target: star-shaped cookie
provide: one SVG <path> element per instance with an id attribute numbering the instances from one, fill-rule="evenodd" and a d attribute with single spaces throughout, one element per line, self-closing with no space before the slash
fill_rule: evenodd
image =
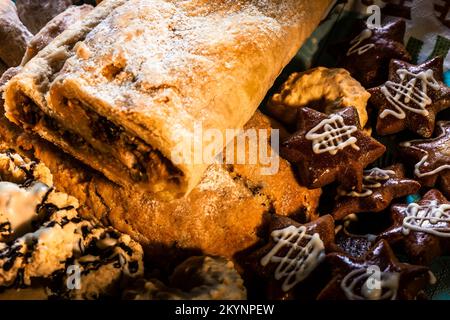
<path id="1" fill-rule="evenodd" d="M 418 203 L 412 203 L 408 205 L 394 205 L 391 209 L 391 217 L 393 225 L 384 232 L 379 235 L 378 239 L 384 239 L 393 244 L 401 244 L 405 252 L 413 263 L 422 264 L 429 264 L 436 257 L 450 253 L 450 203 L 437 189 L 432 189 L 426 193 Z"/>
<path id="2" fill-rule="evenodd" d="M 308 280 L 324 260 L 327 252 L 333 251 L 334 245 L 334 220 L 330 215 L 326 215 L 306 224 L 301 224 L 287 217 L 275 215 L 271 218 L 269 229 L 269 242 L 263 247 L 250 254 L 246 260 L 251 270 L 261 277 L 268 281 L 268 295 L 273 299 L 285 299 L 291 296 L 296 287 L 303 283 L 309 283 Z"/>
<path id="3" fill-rule="evenodd" d="M 280 150 L 281 156 L 297 166 L 297 172 L 303 184 L 310 188 L 319 188 L 338 180 L 344 189 L 362 192 L 363 169 L 385 152 L 385 147 L 362 131 L 359 123 L 357 111 L 353 107 L 343 108 L 330 116 L 306 107 L 298 110 L 299 119 L 298 126 L 299 130 L 282 143 Z"/>
<path id="4" fill-rule="evenodd" d="M 363 191 L 359 192 L 338 188 L 338 192 L 335 207 L 332 213 L 333 217 L 337 220 L 343 219 L 346 216 L 353 213 L 368 212 L 379 212 L 387 208 L 393 199 L 416 193 L 420 188 L 420 184 L 416 181 L 410 179 L 406 179 L 403 165 L 397 164 L 384 169 L 377 168 L 377 167 L 364 171 L 363 180 Z"/>
<path id="5" fill-rule="evenodd" d="M 414 173 L 416 177 L 424 186 L 431 187 L 438 186 L 447 197 L 450 197 L 450 121 L 439 121 L 436 126 L 436 137 L 432 139 L 421 139 L 404 142 L 400 144 L 400 150 L 406 162 L 414 166 Z"/>
<path id="6" fill-rule="evenodd" d="M 328 254 L 326 260 L 328 264 L 332 269 L 333 278 L 318 296 L 318 300 L 411 300 L 416 299 L 425 287 L 433 281 L 432 277 L 427 267 L 413 265 L 405 263 L 400 263 L 394 254 L 388 243 L 382 240 L 375 244 L 374 246 L 367 254 L 360 258 L 355 258 L 343 253 L 332 253 Z"/>
<path id="7" fill-rule="evenodd" d="M 403 130 L 408 129 L 426 138 L 431 137 L 434 130 L 436 114 L 450 106 L 450 89 L 443 81 L 443 61 L 442 57 L 437 57 L 420 65 L 413 65 L 403 61 L 397 60 L 392 60 L 389 68 L 389 80 L 382 85 L 368 90 L 371 94 L 370 103 L 378 109 L 378 115 L 376 127 L 377 133 L 381 135 L 393 134 Z"/>
<path id="8" fill-rule="evenodd" d="M 387 79 L 389 63 L 391 59 L 398 59 L 410 62 L 411 58 L 405 47 L 403 42 L 405 31 L 405 20 L 399 20 L 388 24 L 380 28 L 370 28 L 364 23 L 362 30 L 357 36 L 344 46 L 345 51 L 341 60 L 340 65 L 351 73 L 364 87 L 369 88 L 380 84 Z"/>

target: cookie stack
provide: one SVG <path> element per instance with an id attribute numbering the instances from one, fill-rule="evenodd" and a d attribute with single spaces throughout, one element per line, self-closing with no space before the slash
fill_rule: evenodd
<path id="1" fill-rule="evenodd" d="M 265 281 L 266 296 L 277 299 L 347 299 L 352 300 L 417 299 L 426 297 L 424 290 L 437 281 L 427 268 L 434 259 L 449 253 L 450 215 L 448 180 L 450 165 L 448 137 L 448 115 L 444 110 L 450 107 L 450 89 L 443 81 L 443 57 L 435 57 L 419 65 L 414 65 L 403 44 L 406 22 L 399 20 L 380 27 L 364 27 L 355 37 L 340 46 L 339 69 L 316 68 L 302 73 L 294 73 L 269 100 L 266 111 L 285 125 L 292 132 L 282 143 L 280 155 L 294 165 L 301 184 L 311 188 L 324 188 L 319 211 L 322 215 L 317 219 L 305 224 L 282 217 L 274 217 L 262 245 L 242 260 L 255 282 Z M 412 264 L 400 263 L 398 257 L 405 259 Z"/>

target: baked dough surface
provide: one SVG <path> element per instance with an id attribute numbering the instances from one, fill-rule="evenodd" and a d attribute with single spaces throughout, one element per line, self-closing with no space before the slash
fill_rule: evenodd
<path id="1" fill-rule="evenodd" d="M 136 191 L 118 186 L 102 177 L 42 139 L 26 133 L 21 129 L 0 117 L 0 138 L 2 149 L 13 148 L 43 162 L 52 172 L 55 186 L 60 190 L 76 197 L 80 202 L 80 207 L 84 216 L 96 218 L 128 234 L 141 243 L 148 256 L 153 257 L 160 263 L 178 258 L 200 252 L 204 254 L 219 255 L 231 258 L 238 252 L 259 242 L 258 230 L 264 226 L 267 216 L 274 213 L 281 215 L 294 215 L 301 220 L 310 220 L 316 217 L 321 190 L 309 190 L 299 185 L 289 164 L 280 158 L 280 169 L 275 176 L 259 176 L 259 166 L 245 165 L 235 166 L 231 173 L 226 166 L 218 165 L 210 166 L 204 174 L 199 185 L 186 197 L 168 202 L 163 202 L 153 198 L 150 194 Z M 246 128 L 269 128 L 268 118 L 257 112 Z"/>
<path id="2" fill-rule="evenodd" d="M 77 148 L 67 136 L 46 123 L 36 126 L 27 122 L 24 113 L 23 95 L 68 132 L 80 135 L 85 132 L 82 117 L 70 118 L 73 114 L 67 104 L 67 99 L 76 99 L 92 111 L 125 130 L 132 137 L 137 137 L 170 160 L 174 147 L 191 149 L 194 138 L 194 124 L 201 123 L 203 128 L 222 130 L 240 128 L 248 121 L 283 68 L 292 58 L 306 38 L 318 24 L 330 1 L 280 0 L 211 1 L 199 0 L 180 1 L 158 0 L 110 0 L 102 2 L 77 28 L 66 31 L 26 65 L 23 72 L 11 80 L 5 92 L 7 117 L 25 128 L 33 130 L 122 186 L 135 185 L 166 198 L 176 198 L 188 193 L 198 184 L 209 164 L 190 161 L 175 165 L 181 172 L 178 183 L 174 184 L 163 176 L 159 181 L 136 182 L 123 166 L 117 163 L 117 152 L 100 152 L 107 143 L 101 144 L 90 136 L 83 136 L 85 148 Z"/>

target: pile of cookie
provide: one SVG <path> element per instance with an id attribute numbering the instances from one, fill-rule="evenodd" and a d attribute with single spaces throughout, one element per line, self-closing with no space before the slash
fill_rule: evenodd
<path id="1" fill-rule="evenodd" d="M 301 73 L 294 73 L 268 101 L 265 111 L 285 126 L 289 133 L 281 143 L 280 155 L 294 165 L 299 181 L 310 189 L 323 188 L 319 218 L 310 222 L 298 221 L 287 217 L 273 216 L 262 243 L 244 253 L 240 259 L 248 274 L 250 295 L 260 296 L 261 291 L 270 299 L 339 299 L 362 300 L 427 298 L 423 290 L 437 281 L 428 268 L 433 259 L 450 253 L 450 201 L 445 197 L 450 197 L 450 127 L 449 114 L 443 110 L 450 107 L 450 89 L 443 81 L 443 57 L 435 57 L 419 65 L 413 65 L 404 45 L 405 21 L 398 20 L 380 27 L 366 26 L 347 42 L 336 46 L 340 68 L 331 69 L 320 67 Z"/>
<path id="2" fill-rule="evenodd" d="M 127 235 L 92 219 L 83 218 L 79 213 L 79 203 L 77 199 L 64 193 L 57 192 L 53 186 L 53 178 L 48 168 L 41 163 L 37 163 L 12 152 L 0 153 L 0 299 L 109 299 L 113 298 L 136 299 L 246 299 L 246 291 L 241 277 L 236 270 L 233 263 L 224 258 L 204 256 L 192 256 L 177 266 L 169 278 L 169 284 L 164 284 L 158 271 L 148 265 L 144 274 L 144 253 L 140 244 Z"/>

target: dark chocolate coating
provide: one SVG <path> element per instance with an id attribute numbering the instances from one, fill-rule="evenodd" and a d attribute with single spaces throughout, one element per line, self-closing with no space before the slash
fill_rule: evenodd
<path id="1" fill-rule="evenodd" d="M 323 121 L 329 118 L 330 116 L 306 107 L 299 109 L 299 130 L 281 144 L 280 155 L 297 166 L 297 171 L 302 183 L 309 188 L 319 188 L 337 180 L 341 183 L 342 187 L 348 190 L 356 190 L 360 192 L 362 189 L 363 173 L 364 168 L 382 155 L 385 151 L 385 147 L 380 143 L 362 131 L 359 122 L 357 112 L 354 108 L 350 107 L 341 109 L 334 114 L 343 117 L 345 126 L 354 126 L 358 129 L 351 136 L 357 139 L 356 145 L 360 150 L 356 150 L 350 146 L 348 146 L 333 155 L 327 152 L 317 154 L 313 151 L 312 142 L 305 137 L 309 131 Z"/>
<path id="2" fill-rule="evenodd" d="M 356 79 L 366 88 L 372 87 L 380 84 L 386 80 L 388 75 L 389 63 L 391 59 L 399 59 L 410 62 L 411 58 L 403 43 L 406 25 L 404 20 L 399 20 L 379 28 L 375 28 L 371 29 L 373 35 L 361 42 L 359 47 L 372 44 L 375 46 L 361 54 L 355 53 L 348 55 L 348 51 L 354 44 L 349 43 L 345 45 L 345 52 L 339 64 L 342 67 L 348 70 L 352 75 Z M 368 27 L 365 25 L 357 31 L 362 31 Z"/>

